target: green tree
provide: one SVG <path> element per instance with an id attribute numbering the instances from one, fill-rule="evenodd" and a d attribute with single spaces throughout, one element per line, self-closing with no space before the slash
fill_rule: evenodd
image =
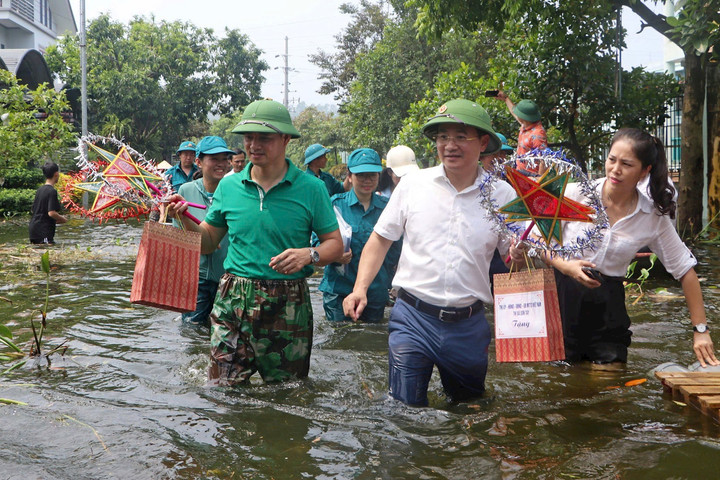
<path id="1" fill-rule="evenodd" d="M 189 23 L 157 21 L 138 16 L 127 25 L 114 21 L 107 15 L 102 15 L 90 23 L 87 34 L 88 56 L 88 129 L 94 133 L 122 135 L 135 149 L 147 152 L 147 156 L 169 158 L 181 140 L 207 131 L 207 116 L 213 110 L 229 112 L 257 97 L 262 79 L 261 72 L 268 68 L 259 58 L 260 52 L 250 44 L 246 37 L 234 30 L 225 31 L 229 38 L 219 41 L 210 29 L 199 28 Z M 46 58 L 51 69 L 67 84 L 80 85 L 78 37 L 63 37 L 57 45 L 49 48 Z"/>
<path id="2" fill-rule="evenodd" d="M 253 101 L 261 97 L 261 86 L 265 79 L 261 72 L 268 70 L 269 66 L 264 60 L 260 60 L 261 50 L 254 46 L 247 36 L 236 29 L 232 30 L 225 28 L 225 35 L 212 49 L 212 65 L 211 69 L 214 73 L 213 84 L 217 90 L 216 94 L 219 99 L 213 111 L 215 113 L 226 114 L 242 109 Z"/>
<path id="3" fill-rule="evenodd" d="M 564 3 L 559 6 L 532 12 L 549 20 L 528 28 L 527 20 L 506 22 L 499 50 L 513 54 L 498 55 L 492 62 L 491 73 L 498 85 L 504 84 L 516 99 L 530 98 L 540 106 L 545 126 L 557 128 L 563 137 L 552 146 L 567 149 L 584 169 L 595 152 L 600 152 L 607 143 L 610 125 L 631 126 L 648 129 L 655 127 L 665 114 L 667 100 L 680 94 L 676 80 L 671 75 L 648 73 L 640 69 L 621 73 L 626 88 L 621 97 L 617 95 L 616 86 L 617 65 L 614 52 L 616 45 L 615 13 L 610 5 L 590 1 Z"/>
<path id="4" fill-rule="evenodd" d="M 310 62 L 318 66 L 322 71 L 318 78 L 325 80 L 318 92 L 322 94 L 334 94 L 334 98 L 342 105 L 347 102 L 351 83 L 356 78 L 355 61 L 358 56 L 369 51 L 382 37 L 387 16 L 383 11 L 384 3 L 374 3 L 370 0 L 361 0 L 359 7 L 350 3 L 341 4 L 340 9 L 341 13 L 352 15 L 353 19 L 346 30 L 335 37 L 337 42 L 337 53 L 332 53 L 321 51 L 308 57 Z"/>
<path id="5" fill-rule="evenodd" d="M 356 78 L 352 83 L 349 100 L 344 109 L 344 120 L 347 125 L 353 142 L 357 145 L 374 148 L 382 154 L 394 145 L 396 135 L 400 129 L 411 105 L 421 99 L 441 72 L 456 70 L 463 63 L 471 64 L 481 74 L 486 73 L 488 56 L 486 52 L 494 52 L 495 36 L 486 32 L 480 33 L 449 32 L 433 43 L 419 35 L 414 26 L 415 18 L 409 14 L 404 17 L 391 18 L 387 20 L 383 38 L 377 42 L 371 51 L 358 56 L 355 62 Z"/>
<path id="6" fill-rule="evenodd" d="M 693 235 L 702 229 L 703 195 L 704 177 L 698 173 L 703 171 L 703 113 L 707 110 L 708 128 L 708 141 L 706 145 L 710 162 L 708 166 L 709 200 L 711 219 L 720 211 L 720 188 L 717 171 L 720 167 L 720 86 L 717 81 L 720 77 L 720 2 L 716 0 L 679 0 L 675 2 L 676 16 L 667 17 L 656 13 L 649 7 L 649 3 L 638 0 L 615 0 L 616 5 L 629 7 L 648 25 L 676 44 L 683 50 L 685 71 L 682 119 L 680 134 L 682 139 L 681 160 L 681 172 L 678 203 L 678 226 L 680 231 Z"/>
<path id="7" fill-rule="evenodd" d="M 232 132 L 241 120 L 242 110 L 237 110 L 229 115 L 222 116 L 211 123 L 208 134 L 221 137 L 226 140 L 228 147 L 232 149 L 240 147 L 244 149 L 243 142 L 243 136 Z"/>
<path id="8" fill-rule="evenodd" d="M 5 70 L 0 70 L 0 85 L 4 85 L 0 92 L 0 112 L 2 121 L 0 121 L 0 178 L 9 169 L 26 167 L 32 163 L 53 159 L 59 153 L 72 145 L 74 138 L 72 126 L 63 120 L 62 113 L 70 110 L 64 92 L 56 92 L 50 85 L 42 84 L 35 90 L 29 90 L 17 80 L 13 74 Z"/>
<path id="9" fill-rule="evenodd" d="M 328 167 L 340 162 L 339 151 L 349 150 L 350 146 L 346 139 L 339 117 L 327 112 L 321 112 L 316 107 L 312 106 L 305 109 L 294 118 L 293 123 L 300 133 L 301 138 L 289 142 L 286 154 L 297 166 L 302 166 L 304 162 L 304 153 L 306 148 L 313 144 L 318 143 L 335 150 L 328 154 Z"/>
<path id="10" fill-rule="evenodd" d="M 552 12 L 555 8 L 575 9 L 579 17 L 582 13 L 581 8 L 594 5 L 599 8 L 627 6 L 643 19 L 646 24 L 683 48 L 685 59 L 685 78 L 683 94 L 683 116 L 681 128 L 682 144 L 682 169 L 679 190 L 679 206 L 678 225 L 681 231 L 695 234 L 702 226 L 702 188 L 704 180 L 697 172 L 702 171 L 702 116 L 706 87 L 708 86 L 708 99 L 714 99 L 714 104 L 708 105 L 709 125 L 719 125 L 720 97 L 717 93 L 717 86 L 706 85 L 706 78 L 717 78 L 718 64 L 710 62 L 711 55 L 718 55 L 720 35 L 718 28 L 720 21 L 720 5 L 717 0 L 680 0 L 676 2 L 677 16 L 671 17 L 655 13 L 650 7 L 650 1 L 632 0 L 621 0 L 561 2 L 551 4 L 539 0 L 407 0 L 407 6 L 418 9 L 418 25 L 421 32 L 438 36 L 441 32 L 455 28 L 472 30 L 481 24 L 490 25 L 499 30 L 505 28 L 505 19 L 511 18 L 523 22 L 529 29 L 555 21 Z M 716 128 L 709 135 L 711 158 L 720 157 L 716 150 L 720 147 L 720 129 Z M 577 30 L 568 30 L 568 43 L 572 43 L 572 37 L 581 32 Z M 588 79 L 592 78 L 597 72 L 588 72 Z M 551 11 L 550 16 L 541 13 Z M 575 62 L 571 56 L 567 61 Z M 720 185 L 716 194 L 720 196 Z"/>

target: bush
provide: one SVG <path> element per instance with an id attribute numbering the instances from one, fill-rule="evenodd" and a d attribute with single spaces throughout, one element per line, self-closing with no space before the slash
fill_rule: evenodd
<path id="1" fill-rule="evenodd" d="M 36 190 L 34 189 L 12 189 L 0 188 L 0 215 L 9 214 L 20 214 L 24 215 L 30 213 L 34 199 Z"/>
<path id="2" fill-rule="evenodd" d="M 2 175 L 4 182 L 2 183 L 2 187 L 8 189 L 37 189 L 45 180 L 43 173 L 39 168 L 13 168 L 4 171 Z"/>

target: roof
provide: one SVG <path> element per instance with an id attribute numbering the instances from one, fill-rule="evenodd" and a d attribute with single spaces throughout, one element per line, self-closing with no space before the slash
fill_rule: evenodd
<path id="1" fill-rule="evenodd" d="M 0 49 L 0 59 L 7 70 L 11 72 L 24 84 L 31 89 L 35 89 L 42 83 L 47 83 L 53 86 L 53 81 L 51 73 L 44 58 L 40 52 L 34 49 Z"/>
<path id="2" fill-rule="evenodd" d="M 49 0 L 53 20 L 56 26 L 56 31 L 57 35 L 62 35 L 67 33 L 74 34 L 78 33 L 78 29 L 70 2 L 70 0 Z"/>

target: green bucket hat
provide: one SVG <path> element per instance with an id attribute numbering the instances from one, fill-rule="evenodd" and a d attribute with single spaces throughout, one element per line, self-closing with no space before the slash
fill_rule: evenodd
<path id="1" fill-rule="evenodd" d="M 422 133 L 429 138 L 432 139 L 433 134 L 437 132 L 438 126 L 445 123 L 456 123 L 471 126 L 489 135 L 490 139 L 486 148 L 483 153 L 487 154 L 497 152 L 501 147 L 501 142 L 492 127 L 490 118 L 485 109 L 475 102 L 463 99 L 454 99 L 444 104 L 438 109 L 438 113 L 427 122 L 422 128 Z"/>
<path id="2" fill-rule="evenodd" d="M 514 106 L 513 112 L 517 117 L 523 120 L 530 122 L 536 122 L 540 120 L 541 116 L 538 107 L 536 103 L 530 100 L 521 100 Z"/>
<path id="3" fill-rule="evenodd" d="M 231 132 L 240 134 L 249 133 L 274 133 L 287 134 L 294 138 L 299 138 L 300 134 L 292 124 L 291 118 L 288 110 L 283 104 L 269 99 L 265 99 L 252 102 L 246 107 L 242 115 L 241 120 Z"/>
<path id="4" fill-rule="evenodd" d="M 304 166 L 310 163 L 314 160 L 330 152 L 331 152 L 331 148 L 327 148 L 320 144 L 312 144 L 305 150 L 304 157 Z"/>
<path id="5" fill-rule="evenodd" d="M 227 147 L 225 140 L 217 136 L 206 136 L 199 141 L 196 148 L 196 156 L 199 157 L 204 154 L 208 155 L 219 154 L 217 153 L 235 154 L 235 152 Z"/>
<path id="6" fill-rule="evenodd" d="M 194 142 L 190 141 L 182 141 L 180 145 L 176 152 L 178 154 L 182 151 L 191 151 L 194 153 L 196 149 L 196 145 Z"/>

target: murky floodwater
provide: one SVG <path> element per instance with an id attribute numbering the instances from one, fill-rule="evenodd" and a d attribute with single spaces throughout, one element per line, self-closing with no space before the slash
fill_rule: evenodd
<path id="1" fill-rule="evenodd" d="M 53 356 L 51 368 L 29 365 L 0 378 L 0 397 L 25 402 L 28 406 L 0 405 L 0 477 L 4 479 L 151 479 L 174 478 L 262 479 L 311 478 L 326 479 L 607 478 L 714 478 L 720 470 L 720 428 L 693 409 L 672 403 L 649 371 L 662 362 L 692 363 L 690 328 L 686 311 L 679 284 L 664 277 L 652 280 L 650 288 L 668 285 L 668 296 L 644 299 L 630 309 L 634 324 L 633 343 L 626 372 L 597 374 L 579 367 L 545 364 L 495 364 L 491 345 L 487 398 L 473 404 L 450 405 L 445 402 L 437 374 L 432 379 L 430 409 L 408 408 L 387 398 L 387 325 L 330 327 L 323 319 L 317 278 L 311 279 L 316 325 L 310 377 L 303 381 L 265 387 L 256 377 L 251 387 L 232 389 L 204 388 L 209 332 L 183 326 L 173 313 L 128 303 L 135 254 L 141 230 L 137 224 L 100 226 L 75 219 L 58 229 L 59 246 L 53 247 L 47 347 L 67 342 L 66 356 Z M 29 317 L 44 301 L 45 281 L 37 261 L 28 261 L 25 221 L 0 222 L 0 296 L 14 303 L 0 299 L 0 322 L 9 326 L 24 343 L 30 338 Z M 697 251 L 710 321 L 718 319 L 720 271 L 719 247 Z M 648 378 L 642 386 L 624 387 L 626 380 Z"/>

